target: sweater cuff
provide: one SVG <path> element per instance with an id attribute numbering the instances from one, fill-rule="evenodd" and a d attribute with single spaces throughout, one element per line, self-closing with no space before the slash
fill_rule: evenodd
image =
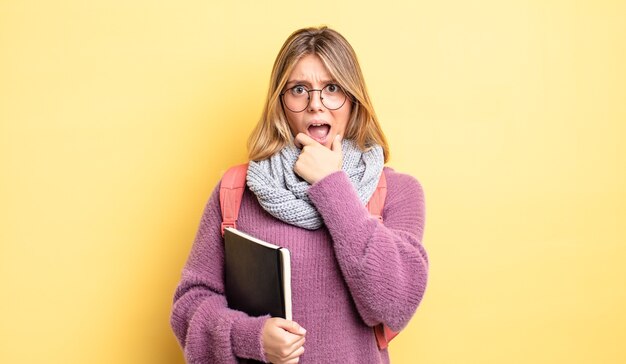
<path id="1" fill-rule="evenodd" d="M 265 322 L 270 316 L 263 316 L 259 317 L 246 317 L 234 322 L 231 331 L 231 338 L 234 355 L 238 357 L 257 360 L 264 362 L 266 361 L 262 341 L 262 330 Z"/>
<path id="2" fill-rule="evenodd" d="M 308 195 L 310 199 L 316 207 L 324 219 L 327 226 L 331 228 L 336 225 L 340 225 L 342 220 L 345 223 L 352 224 L 369 215 L 368 211 L 360 200 L 356 190 L 345 171 L 336 171 L 318 181 L 309 188 Z"/>
<path id="3" fill-rule="evenodd" d="M 308 191 L 309 197 L 314 198 L 321 198 L 325 190 L 329 189 L 334 190 L 338 187 L 344 187 L 347 185 L 352 186 L 352 185 L 346 172 L 342 170 L 339 170 L 328 175 L 311 185 Z"/>

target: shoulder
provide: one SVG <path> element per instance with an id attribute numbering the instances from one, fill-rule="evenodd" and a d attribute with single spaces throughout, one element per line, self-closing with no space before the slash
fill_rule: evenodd
<path id="1" fill-rule="evenodd" d="M 423 188 L 419 181 L 414 177 L 410 175 L 397 172 L 393 168 L 385 167 L 384 171 L 387 182 L 387 191 L 383 213 L 388 212 L 402 210 L 406 211 L 409 210 L 416 211 L 423 216 L 425 202 Z"/>
<path id="2" fill-rule="evenodd" d="M 425 220 L 425 205 L 424 194 L 421 183 L 413 176 L 406 174 L 397 172 L 391 168 L 385 167 L 384 171 L 387 182 L 387 193 L 382 215 L 385 221 L 385 225 L 406 231 L 411 231 L 417 234 L 420 240 L 422 239 Z"/>

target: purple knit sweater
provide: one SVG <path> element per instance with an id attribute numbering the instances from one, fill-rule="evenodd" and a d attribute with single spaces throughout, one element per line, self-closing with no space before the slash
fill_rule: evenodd
<path id="1" fill-rule="evenodd" d="M 293 319 L 307 330 L 304 354 L 300 358 L 300 363 L 389 363 L 388 351 L 378 349 L 372 327 L 383 322 L 396 331 L 406 326 L 421 300 L 426 286 L 428 265 L 427 255 L 421 244 L 424 224 L 424 201 L 421 186 L 415 178 L 384 168 L 389 189 L 383 211 L 384 225 L 370 215 L 359 199 L 347 175 L 342 171 L 331 174 L 310 187 L 308 195 L 326 223 L 322 228 L 312 231 L 293 226 L 276 219 L 263 210 L 252 193 L 246 189 L 242 201 L 237 228 L 263 240 L 288 248 L 291 252 L 292 274 Z M 253 317 L 227 308 L 224 292 L 223 267 L 223 242 L 220 230 L 219 188 L 215 188 L 205 208 L 193 246 L 174 297 L 171 325 L 189 363 L 236 363 L 238 357 L 265 361 L 260 332 L 267 317 Z"/>

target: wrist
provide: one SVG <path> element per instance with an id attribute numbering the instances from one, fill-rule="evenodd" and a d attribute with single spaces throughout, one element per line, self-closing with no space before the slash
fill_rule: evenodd
<path id="1" fill-rule="evenodd" d="M 269 316 L 253 317 L 248 316 L 234 322 L 231 331 L 231 339 L 233 351 L 237 357 L 258 360 L 265 362 L 266 361 L 262 338 L 263 328 Z"/>

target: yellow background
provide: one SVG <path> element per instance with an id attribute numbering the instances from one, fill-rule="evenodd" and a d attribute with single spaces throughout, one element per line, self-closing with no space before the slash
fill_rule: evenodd
<path id="1" fill-rule="evenodd" d="M 260 113 L 274 57 L 290 32 L 303 26 L 326 24 L 344 33 L 359 55 L 372 98 L 392 148 L 391 166 L 415 176 L 423 183 L 427 200 L 426 246 L 432 263 L 427 295 L 407 329 L 391 345 L 393 363 L 626 363 L 626 35 L 626 3 L 615 1 L 408 1 L 365 4 L 361 1 L 272 2 L 236 1 L 222 4 L 205 1 L 0 1 L 0 363 L 183 363 L 181 352 L 169 327 L 171 300 L 206 201 L 224 168 L 245 160 L 245 140 Z"/>

